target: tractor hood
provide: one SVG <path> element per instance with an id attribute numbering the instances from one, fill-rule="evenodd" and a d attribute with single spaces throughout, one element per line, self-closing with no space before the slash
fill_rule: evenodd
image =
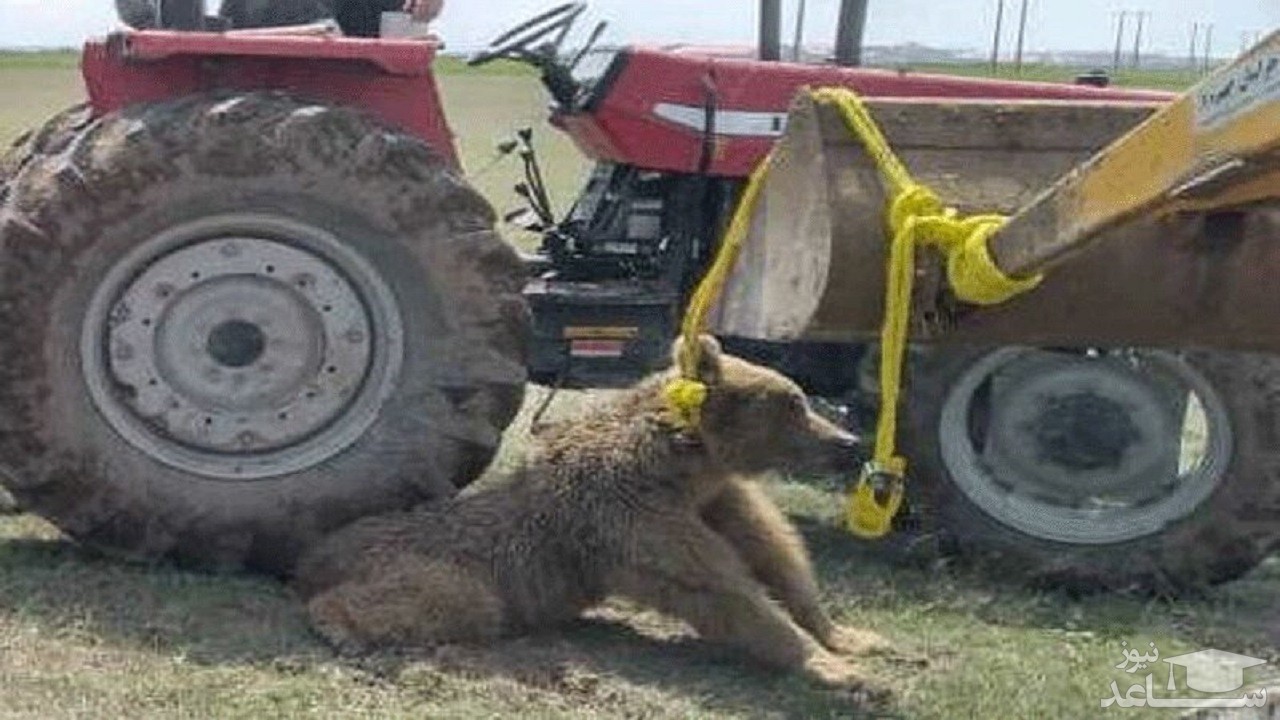
<path id="1" fill-rule="evenodd" d="M 633 46 L 616 52 L 595 78 L 586 81 L 584 99 L 570 107 L 560 106 L 553 111 L 552 123 L 568 134 L 585 154 L 598 161 L 621 163 L 658 171 L 681 173 L 705 172 L 726 177 L 745 177 L 785 132 L 788 108 L 799 91 L 806 86 L 845 86 L 869 98 L 922 98 L 957 101 L 1051 101 L 1103 105 L 1162 104 L 1175 99 L 1175 94 L 1157 91 L 1103 88 L 1082 85 L 972 78 L 857 67 L 770 62 L 734 57 L 723 48 L 682 47 L 668 48 Z"/>

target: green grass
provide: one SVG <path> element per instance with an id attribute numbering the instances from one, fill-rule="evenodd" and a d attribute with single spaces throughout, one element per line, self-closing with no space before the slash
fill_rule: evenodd
<path id="1" fill-rule="evenodd" d="M 78 68 L 79 54 L 70 50 L 42 50 L 29 52 L 13 51 L 0 51 L 0 72 L 20 70 L 51 69 L 65 70 Z"/>
<path id="2" fill-rule="evenodd" d="M 81 80 L 75 64 L 60 64 L 69 55 L 34 53 L 29 58 L 26 53 L 0 54 L 0 148 L 6 148 L 13 139 L 23 132 L 37 126 L 46 118 L 69 105 L 79 101 L 83 93 Z"/>
<path id="3" fill-rule="evenodd" d="M 114 562 L 80 551 L 37 518 L 0 516 L 0 718 L 538 717 L 797 718 L 852 717 L 860 710 L 840 695 L 822 691 L 792 677 L 772 676 L 734 662 L 691 638 L 684 627 L 632 608 L 612 605 L 562 633 L 417 657 L 378 656 L 358 661 L 339 660 L 311 636 L 298 606 L 285 588 L 255 577 L 210 575 Z M 1112 596 L 1079 599 L 1027 589 L 990 574 L 959 567 L 897 536 L 877 545 L 859 544 L 836 528 L 841 498 L 830 486 L 778 481 L 769 489 L 800 523 L 815 556 L 829 608 L 841 621 L 873 628 L 895 641 L 896 654 L 867 662 L 897 692 L 889 713 L 904 718 L 1094 717 L 1112 679 L 1125 690 L 1136 678 L 1116 669 L 1122 640 L 1139 649 L 1156 642 L 1162 657 L 1209 646 L 1249 654 L 1280 662 L 1280 619 L 1275 610 L 1280 568 L 1275 562 L 1202 598 L 1172 602 Z M 510 206 L 518 168 L 511 162 L 489 165 L 493 144 L 524 124 L 536 127 L 557 198 L 568 199 L 586 166 L 567 141 L 544 127 L 545 96 L 529 76 L 510 72 L 468 73 L 455 65 L 440 83 L 470 176 L 500 209 Z M 73 60 L 0 57 L 0 85 L 9 97 L 0 106 L 0 143 L 80 97 Z M 527 413 L 510 429 L 496 468 L 506 467 L 518 453 L 527 429 Z M 564 392 L 552 410 L 569 414 L 591 395 Z M 1169 717 L 1146 711 L 1110 711 L 1124 717 Z"/>
<path id="4" fill-rule="evenodd" d="M 1008 79 L 1049 82 L 1073 82 L 1077 75 L 1092 68 L 1034 64 L 1024 65 L 1021 72 L 1016 72 L 1011 65 L 1002 65 L 994 75 L 987 64 L 922 64 L 910 66 L 910 70 L 921 72 L 932 72 L 955 75 L 979 77 L 991 76 Z M 1145 70 L 1124 68 L 1113 74 L 1112 78 L 1114 86 L 1179 91 L 1184 90 L 1193 85 L 1203 76 L 1195 71 L 1185 70 Z"/>
<path id="5" fill-rule="evenodd" d="M 526 64 L 505 60 L 499 60 L 477 67 L 469 67 L 466 62 L 466 58 L 454 55 L 440 55 L 434 63 L 433 68 L 437 75 L 443 75 L 464 74 L 469 77 L 488 76 L 514 76 L 530 78 L 536 76 L 537 72 Z"/>

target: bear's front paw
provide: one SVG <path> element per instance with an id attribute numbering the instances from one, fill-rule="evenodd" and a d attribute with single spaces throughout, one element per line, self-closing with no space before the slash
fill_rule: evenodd
<path id="1" fill-rule="evenodd" d="M 848 695 L 860 705 L 883 705 L 892 699 L 893 694 L 889 688 L 874 679 L 853 662 L 828 652 L 815 652 L 805 663 L 804 670 L 806 675 L 824 687 Z"/>
<path id="2" fill-rule="evenodd" d="M 821 640 L 822 644 L 832 652 L 850 656 L 871 655 L 878 655 L 887 653 L 891 648 L 890 642 L 878 633 L 868 630 L 837 625 L 833 627 L 827 637 Z"/>
<path id="3" fill-rule="evenodd" d="M 820 651 L 812 654 L 805 663 L 804 667 L 805 673 L 822 684 L 834 687 L 847 688 L 861 687 L 866 681 L 866 677 L 855 663 L 825 651 Z"/>

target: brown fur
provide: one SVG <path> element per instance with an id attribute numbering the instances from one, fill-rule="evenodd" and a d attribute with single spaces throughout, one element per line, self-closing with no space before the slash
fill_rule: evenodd
<path id="1" fill-rule="evenodd" d="M 855 668 L 828 651 L 856 649 L 856 634 L 838 630 L 819 606 L 817 585 L 802 540 L 784 516 L 747 477 L 768 471 L 835 472 L 855 470 L 861 458 L 856 439 L 810 411 L 799 387 L 779 374 L 722 353 L 716 342 L 706 337 L 700 373 L 709 390 L 697 432 L 678 430 L 668 420 L 661 392 L 673 369 L 653 376 L 609 404 L 546 431 L 525 466 L 504 482 L 438 505 L 361 520 L 334 534 L 303 558 L 296 578 L 316 629 L 339 647 L 350 649 L 486 640 L 568 620 L 613 594 L 626 597 L 686 620 L 705 638 L 726 644 L 771 667 L 807 670 L 828 682 L 856 681 Z"/>

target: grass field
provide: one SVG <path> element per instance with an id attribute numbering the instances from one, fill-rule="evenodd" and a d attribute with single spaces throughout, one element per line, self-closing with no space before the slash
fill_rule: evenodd
<path id="1" fill-rule="evenodd" d="M 1203 76 L 1195 71 L 1146 70 L 1140 69 L 1123 68 L 1113 74 L 1113 81 L 1117 86 L 1136 87 L 1164 90 L 1183 90 L 1197 82 Z M 1050 65 L 1029 64 L 1024 66 L 1019 74 L 1011 66 L 1002 66 L 994 77 L 1032 81 L 1071 82 L 1080 73 L 1089 69 Z M 915 65 L 912 70 L 971 76 L 990 76 L 989 67 L 984 64 Z"/>
<path id="2" fill-rule="evenodd" d="M 419 657 L 381 656 L 355 661 L 338 659 L 312 637 L 288 590 L 256 577 L 210 575 L 114 562 L 80 551 L 35 517 L 0 517 L 0 718 L 543 717 L 723 718 L 847 718 L 861 714 L 844 696 L 746 668 L 692 640 L 682 627 L 631 608 L 611 606 L 560 635 L 524 639 L 488 649 L 456 649 Z M 1172 602 L 1139 597 L 1078 598 L 1027 589 L 959 567 L 895 539 L 873 546 L 855 543 L 835 527 L 841 499 L 832 487 L 777 481 L 769 488 L 802 526 L 815 554 L 830 609 L 843 622 L 874 628 L 896 642 L 895 654 L 867 662 L 897 693 L 884 715 L 911 718 L 1094 718 L 1114 679 L 1122 689 L 1142 679 L 1115 668 L 1123 647 L 1158 646 L 1162 658 L 1208 646 L 1266 658 L 1280 671 L 1280 565 L 1273 563 L 1202 598 Z M 512 163 L 488 167 L 492 145 L 523 124 L 542 127 L 545 99 L 530 75 L 505 71 L 470 75 L 451 65 L 440 82 L 472 178 L 500 209 L 507 207 L 517 168 Z M 80 96 L 73 59 L 62 55 L 0 57 L 0 144 Z M 539 136 L 557 196 L 567 199 L 585 167 L 567 142 L 544 129 Z M 518 453 L 526 418 L 508 434 L 499 466 Z M 1119 717 L 1170 717 L 1170 712 L 1111 709 Z M 561 413 L 590 398 L 569 393 L 554 406 Z"/>

